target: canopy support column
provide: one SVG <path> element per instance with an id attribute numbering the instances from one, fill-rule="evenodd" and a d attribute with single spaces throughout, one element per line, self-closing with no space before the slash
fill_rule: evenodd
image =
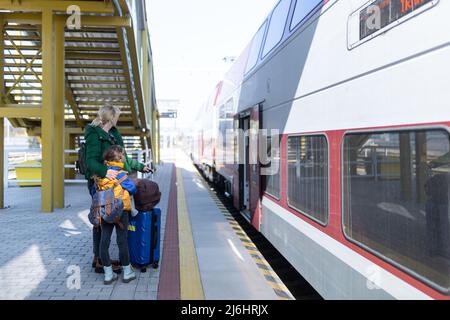
<path id="1" fill-rule="evenodd" d="M 5 189 L 4 180 L 4 171 L 5 173 L 4 166 L 5 166 L 4 159 L 4 118 L 0 116 L 0 208 L 4 208 L 4 187 Z M 4 104 L 4 96 L 5 92 L 4 83 L 4 19 L 3 15 L 0 15 L 0 104 Z"/>
<path id="2" fill-rule="evenodd" d="M 53 212 L 54 208 L 54 167 L 55 163 L 54 156 L 55 128 L 55 70 L 54 66 L 55 58 L 55 51 L 53 39 L 55 24 L 55 19 L 51 9 L 47 9 L 42 12 L 42 75 L 43 79 L 42 94 L 42 119 L 41 123 L 42 131 L 42 178 L 41 207 L 42 211 L 48 213 Z"/>
<path id="3" fill-rule="evenodd" d="M 64 171 L 65 157 L 64 136 L 65 120 L 64 116 L 65 110 L 65 49 L 64 45 L 65 41 L 65 34 L 64 30 L 65 26 L 65 17 L 57 17 L 55 20 L 55 112 L 55 122 L 54 120 L 55 127 L 54 162 L 55 160 L 54 169 L 54 206 L 56 208 L 64 208 L 65 204 L 64 197 Z"/>

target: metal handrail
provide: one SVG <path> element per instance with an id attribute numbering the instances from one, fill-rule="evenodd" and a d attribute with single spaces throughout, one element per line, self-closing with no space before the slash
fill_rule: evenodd
<path id="1" fill-rule="evenodd" d="M 35 148 L 35 149 L 22 149 L 6 149 L 4 153 L 4 184 L 5 188 L 8 188 L 10 184 L 27 183 L 41 183 L 43 180 L 25 180 L 9 179 L 9 172 L 18 168 L 42 168 L 42 165 L 38 164 L 24 164 L 10 163 L 9 158 L 10 153 L 24 153 L 24 161 L 27 161 L 29 158 L 29 154 L 42 154 L 42 149 Z M 136 154 L 138 161 L 143 162 L 147 159 L 151 158 L 146 150 L 139 150 L 135 151 L 126 152 L 130 155 Z M 81 184 L 86 183 L 86 179 L 64 179 L 65 183 L 70 184 Z M 76 164 L 65 164 L 63 168 L 70 169 L 76 169 Z M 64 153 L 67 154 L 78 154 L 78 150 L 73 149 L 71 150 L 65 150 Z M 138 173 L 138 178 L 143 178 L 143 173 Z M 33 160 L 40 160 L 39 158 L 37 159 L 33 158 Z"/>

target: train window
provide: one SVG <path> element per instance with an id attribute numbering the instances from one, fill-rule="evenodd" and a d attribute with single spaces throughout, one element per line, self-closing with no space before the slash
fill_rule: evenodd
<path id="1" fill-rule="evenodd" d="M 449 225 L 450 141 L 448 132 L 440 129 L 426 130 L 347 134 L 344 139 L 343 158 L 343 226 L 346 237 L 391 263 L 428 283 L 437 289 L 447 291 L 450 287 L 450 230 Z"/>
<path id="2" fill-rule="evenodd" d="M 225 104 L 220 106 L 218 110 L 219 111 L 218 124 L 218 129 L 220 137 L 217 143 L 218 144 L 217 153 L 217 159 L 220 164 L 228 164 L 229 161 L 233 161 L 233 158 L 230 159 L 230 155 L 232 146 L 228 139 L 230 139 L 228 135 L 233 131 L 233 98 L 230 98 Z"/>
<path id="3" fill-rule="evenodd" d="M 290 29 L 292 30 L 298 25 L 312 12 L 321 4 L 323 3 L 323 0 L 297 0 L 294 10 L 293 18 L 291 23 L 291 27 Z"/>
<path id="4" fill-rule="evenodd" d="M 265 21 L 256 34 L 253 39 L 252 42 L 250 50 L 246 68 L 246 74 L 253 69 L 256 65 L 258 61 L 260 51 L 262 42 L 266 27 L 267 23 L 267 21 Z"/>
<path id="5" fill-rule="evenodd" d="M 326 137 L 321 135 L 315 136 L 297 136 L 289 137 L 287 149 L 288 157 L 288 204 L 295 209 L 322 224 L 326 225 L 328 220 L 328 145 Z"/>
<path id="6" fill-rule="evenodd" d="M 279 199 L 280 195 L 280 152 L 279 148 L 272 148 L 272 137 L 268 135 L 267 140 L 267 155 L 272 161 L 264 167 L 272 169 L 266 171 L 270 174 L 264 176 L 264 191 L 275 198 Z"/>
<path id="7" fill-rule="evenodd" d="M 282 39 L 287 18 L 289 11 L 291 0 L 281 0 L 277 5 L 273 11 L 270 21 L 270 23 L 262 55 L 264 58 Z"/>

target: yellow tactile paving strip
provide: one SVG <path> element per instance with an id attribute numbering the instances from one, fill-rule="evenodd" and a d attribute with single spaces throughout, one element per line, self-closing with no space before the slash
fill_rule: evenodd
<path id="1" fill-rule="evenodd" d="M 253 259 L 257 266 L 260 272 L 272 288 L 280 300 L 292 300 L 294 299 L 290 292 L 270 266 L 266 259 L 262 255 L 245 232 L 239 225 L 235 220 L 231 214 L 230 214 L 224 209 L 222 211 L 238 237 L 241 241 L 246 249 Z"/>
<path id="2" fill-rule="evenodd" d="M 200 174 L 196 173 L 207 189 L 215 203 L 227 220 L 234 231 L 256 264 L 259 270 L 280 300 L 295 300 L 289 290 L 274 271 L 268 262 L 262 255 L 252 241 L 247 235 L 245 231 L 241 228 L 239 224 L 223 205 L 216 195 L 204 181 Z"/>
<path id="3" fill-rule="evenodd" d="M 180 294 L 181 300 L 203 300 L 205 299 L 201 281 L 197 255 L 196 253 L 194 241 L 192 235 L 192 230 L 186 203 L 183 179 L 180 168 L 177 168 L 177 194 L 178 216 L 179 246 L 180 268 Z"/>

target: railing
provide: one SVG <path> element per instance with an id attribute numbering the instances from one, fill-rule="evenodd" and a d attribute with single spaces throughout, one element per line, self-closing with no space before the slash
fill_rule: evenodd
<path id="1" fill-rule="evenodd" d="M 10 186 L 16 186 L 21 183 L 41 183 L 43 180 L 17 180 L 16 175 L 16 168 L 42 168 L 41 164 L 20 164 L 23 162 L 31 160 L 35 160 L 37 161 L 42 159 L 42 149 L 37 148 L 35 149 L 6 149 L 4 153 L 4 187 L 7 188 Z M 147 150 L 140 150 L 138 151 L 133 151 L 126 153 L 130 156 L 136 155 L 134 158 L 140 162 L 147 163 L 151 162 L 151 153 Z M 78 179 L 66 179 L 64 180 L 66 184 L 81 184 L 86 183 L 86 179 Z M 75 164 L 65 164 L 64 169 L 73 169 L 77 175 Z M 65 150 L 65 154 L 78 154 L 78 150 Z M 144 177 L 144 174 L 138 172 L 137 177 L 140 178 Z"/>

